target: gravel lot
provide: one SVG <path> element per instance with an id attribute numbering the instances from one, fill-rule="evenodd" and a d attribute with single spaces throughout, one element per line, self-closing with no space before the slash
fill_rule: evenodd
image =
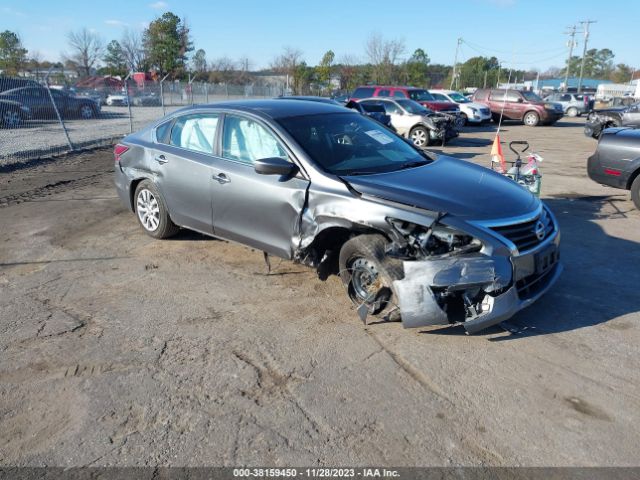
<path id="1" fill-rule="evenodd" d="M 335 277 L 323 283 L 308 269 L 283 261 L 267 276 L 261 252 L 185 231 L 174 240 L 156 241 L 145 235 L 117 199 L 111 180 L 112 157 L 108 149 L 71 156 L 0 174 L 0 465 L 180 465 L 417 465 L 636 466 L 640 464 L 640 359 L 637 352 L 640 335 L 640 212 L 633 209 L 627 192 L 601 187 L 586 178 L 585 164 L 596 143 L 582 135 L 582 119 L 566 120 L 553 127 L 527 128 L 516 124 L 504 126 L 502 140 L 528 139 L 544 160 L 543 196 L 557 216 L 562 229 L 565 272 L 555 289 L 510 322 L 518 334 L 495 328 L 470 337 L 458 326 L 404 330 L 400 323 L 361 324 Z M 467 129 L 443 152 L 488 166 L 493 126 Z"/>

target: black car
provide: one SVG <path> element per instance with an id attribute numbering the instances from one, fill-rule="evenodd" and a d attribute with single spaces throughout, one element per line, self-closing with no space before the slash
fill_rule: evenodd
<path id="1" fill-rule="evenodd" d="M 604 129 L 614 127 L 640 127 L 640 103 L 636 103 L 629 106 L 621 107 L 617 107 L 606 109 L 594 110 L 587 116 L 587 120 L 584 132 L 587 137 L 598 138 Z"/>
<path id="2" fill-rule="evenodd" d="M 611 128 L 603 131 L 595 153 L 588 160 L 588 174 L 591 179 L 599 183 L 616 188 L 630 190 L 632 199 L 636 208 L 640 209 L 640 130 L 628 128 Z"/>
<path id="3" fill-rule="evenodd" d="M 382 124 L 386 127 L 394 131 L 396 130 L 392 125 L 390 116 L 386 112 L 383 106 L 378 104 L 366 105 L 360 102 L 353 100 L 349 100 L 344 107 L 355 110 L 364 115 L 368 116 Z"/>
<path id="4" fill-rule="evenodd" d="M 85 119 L 95 118 L 100 113 L 100 105 L 95 101 L 90 98 L 74 96 L 64 91 L 55 89 L 50 90 L 51 94 L 50 96 L 48 89 L 40 86 L 35 86 L 31 87 L 24 87 L 8 90 L 0 94 L 0 100 L 9 100 L 21 103 L 30 109 L 32 118 L 37 119 L 52 120 L 56 119 L 56 113 L 51 98 L 52 96 L 59 113 L 64 117 L 79 117 Z"/>
<path id="5" fill-rule="evenodd" d="M 7 128 L 17 128 L 27 119 L 31 118 L 31 114 L 28 107 L 18 102 L 9 100 L 0 100 L 0 126 Z"/>
<path id="6" fill-rule="evenodd" d="M 8 90 L 13 89 L 24 87 L 37 87 L 41 85 L 33 80 L 22 78 L 8 77 L 4 76 L 0 76 L 0 93 Z"/>

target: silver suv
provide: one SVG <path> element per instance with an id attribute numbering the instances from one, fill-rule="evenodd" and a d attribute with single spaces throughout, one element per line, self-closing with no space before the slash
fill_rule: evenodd
<path id="1" fill-rule="evenodd" d="M 570 117 L 575 117 L 589 112 L 593 107 L 593 100 L 590 96 L 585 94 L 567 93 L 556 92 L 544 98 L 545 100 L 551 102 L 558 103 L 562 105 L 565 114 Z"/>

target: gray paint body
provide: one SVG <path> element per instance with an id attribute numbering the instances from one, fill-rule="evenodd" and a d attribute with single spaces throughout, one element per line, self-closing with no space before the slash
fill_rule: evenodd
<path id="1" fill-rule="evenodd" d="M 532 302 L 531 298 L 519 298 L 513 282 L 532 273 L 526 268 L 519 271 L 513 265 L 533 265 L 539 247 L 522 256 L 512 243 L 491 230 L 491 225 L 504 225 L 529 219 L 543 211 L 539 200 L 511 181 L 486 169 L 441 156 L 428 166 L 395 173 L 341 178 L 326 172 L 316 165 L 288 133 L 275 121 L 278 117 L 343 112 L 344 108 L 313 102 L 281 100 L 230 102 L 183 109 L 139 132 L 126 137 L 123 143 L 131 148 L 115 167 L 115 182 L 120 198 L 133 211 L 132 190 L 139 179 L 149 179 L 155 183 L 166 201 L 172 220 L 180 226 L 245 244 L 277 256 L 317 266 L 323 260 L 313 253 L 317 240 L 329 229 L 343 229 L 350 232 L 380 232 L 394 245 L 406 245 L 406 239 L 389 224 L 388 218 L 399 219 L 429 228 L 437 221 L 479 239 L 484 244 L 480 253 L 437 260 L 426 258 L 405 261 L 405 278 L 394 285 L 404 326 L 415 327 L 448 322 L 447 317 L 431 293 L 431 287 L 449 282 L 452 288 L 484 288 L 486 292 L 509 286 L 505 293 L 494 298 L 494 310 L 464 323 L 468 330 L 476 331 L 504 320 Z M 278 138 L 299 170 L 293 178 L 257 174 L 251 166 L 214 155 L 202 154 L 155 142 L 155 128 L 178 115 L 207 112 L 225 114 L 243 115 L 262 124 Z M 536 298 L 553 284 L 562 268 L 557 264 L 557 272 L 546 283 Z M 214 150 L 220 153 L 221 129 L 218 125 Z M 559 243 L 559 233 L 554 219 L 555 230 L 549 241 Z M 218 181 L 222 173 L 225 182 Z"/>

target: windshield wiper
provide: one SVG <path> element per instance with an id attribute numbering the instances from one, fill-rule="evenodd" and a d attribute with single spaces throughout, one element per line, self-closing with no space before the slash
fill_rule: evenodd
<path id="1" fill-rule="evenodd" d="M 417 160 L 419 161 L 414 161 L 405 163 L 400 166 L 398 170 L 413 168 L 419 167 L 431 163 L 429 160 Z"/>

